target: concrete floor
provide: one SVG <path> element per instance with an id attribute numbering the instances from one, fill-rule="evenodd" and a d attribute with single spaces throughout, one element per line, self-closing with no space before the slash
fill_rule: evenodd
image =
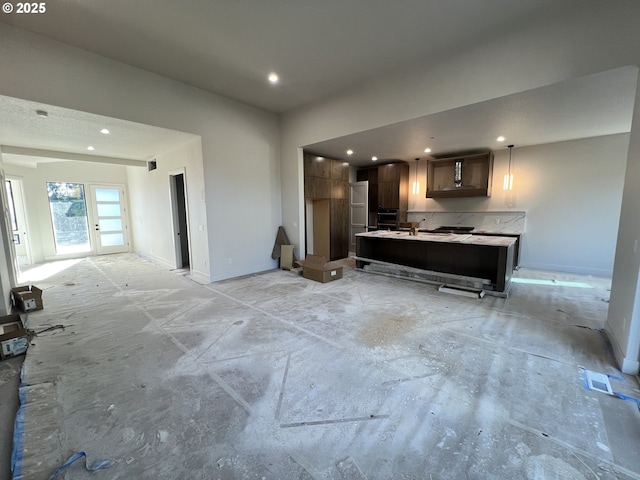
<path id="1" fill-rule="evenodd" d="M 433 286 L 345 269 L 342 279 L 323 285 L 282 270 L 206 285 L 198 284 L 131 254 L 86 259 L 36 284 L 44 290 L 44 310 L 30 315 L 31 327 L 37 330 L 60 324 L 65 326 L 36 337 L 25 358 L 27 393 L 23 478 L 44 479 L 73 452 L 86 451 L 90 462 L 104 458 L 113 462 L 110 469 L 88 474 L 79 461 L 66 472 L 66 479 L 537 479 L 640 479 L 640 413 L 634 403 L 584 389 L 579 368 L 619 376 L 601 332 L 608 305 L 609 279 L 520 269 L 510 297 L 474 299 L 438 292 Z M 613 389 L 640 399 L 636 377 L 622 376 Z"/>
<path id="2" fill-rule="evenodd" d="M 10 466 L 13 440 L 14 419 L 19 406 L 18 389 L 20 381 L 20 370 L 25 356 L 20 356 L 2 361 L 0 361 L 0 480 L 11 480 L 11 474 Z"/>

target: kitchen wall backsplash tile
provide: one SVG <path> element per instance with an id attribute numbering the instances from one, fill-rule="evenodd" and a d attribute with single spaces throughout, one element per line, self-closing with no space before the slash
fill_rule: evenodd
<path id="1" fill-rule="evenodd" d="M 526 212 L 522 211 L 511 211 L 507 212 L 408 212 L 407 222 L 420 222 L 419 228 L 424 229 L 434 229 L 440 226 L 469 226 L 474 227 L 475 232 L 482 231 L 500 233 L 516 233 L 521 234 L 525 232 L 525 224 Z"/>

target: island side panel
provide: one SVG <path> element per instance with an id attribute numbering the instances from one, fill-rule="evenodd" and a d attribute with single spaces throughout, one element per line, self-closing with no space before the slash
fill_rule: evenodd
<path id="1" fill-rule="evenodd" d="M 446 273 L 490 280 L 494 291 L 504 291 L 509 283 L 513 266 L 513 245 L 507 246 L 496 246 L 469 244 L 450 242 L 435 242 L 402 238 L 393 238 L 358 236 L 356 240 L 356 256 L 365 258 L 442 273 Z M 357 267 L 361 268 L 368 262 L 357 260 Z"/>

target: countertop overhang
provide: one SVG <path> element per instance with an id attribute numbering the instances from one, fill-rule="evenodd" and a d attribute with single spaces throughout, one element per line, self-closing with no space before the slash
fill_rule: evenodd
<path id="1" fill-rule="evenodd" d="M 432 233 L 420 232 L 416 235 L 411 235 L 411 233 L 406 231 L 399 231 L 379 230 L 356 234 L 356 236 L 375 238 L 380 238 L 401 240 L 414 241 L 454 243 L 503 247 L 507 247 L 516 243 L 517 239 L 514 237 L 490 236 L 486 235 L 470 234 L 438 233 Z"/>

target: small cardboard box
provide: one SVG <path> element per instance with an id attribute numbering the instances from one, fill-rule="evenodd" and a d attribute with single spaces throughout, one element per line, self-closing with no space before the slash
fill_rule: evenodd
<path id="1" fill-rule="evenodd" d="M 343 268 L 338 262 L 328 262 L 326 257 L 311 254 L 307 255 L 306 259 L 298 262 L 303 268 L 303 277 L 309 279 L 324 283 L 342 278 Z"/>
<path id="2" fill-rule="evenodd" d="M 27 351 L 29 339 L 28 338 L 28 333 L 25 329 L 19 314 L 13 314 L 6 316 L 0 316 L 0 359 L 3 360 L 23 354 Z"/>
<path id="3" fill-rule="evenodd" d="M 281 245 L 280 268 L 286 270 L 291 270 L 293 267 L 293 245 Z"/>
<path id="4" fill-rule="evenodd" d="M 34 286 L 19 286 L 11 289 L 11 304 L 23 312 L 27 313 L 28 312 L 43 309 L 42 294 L 42 290 Z"/>

